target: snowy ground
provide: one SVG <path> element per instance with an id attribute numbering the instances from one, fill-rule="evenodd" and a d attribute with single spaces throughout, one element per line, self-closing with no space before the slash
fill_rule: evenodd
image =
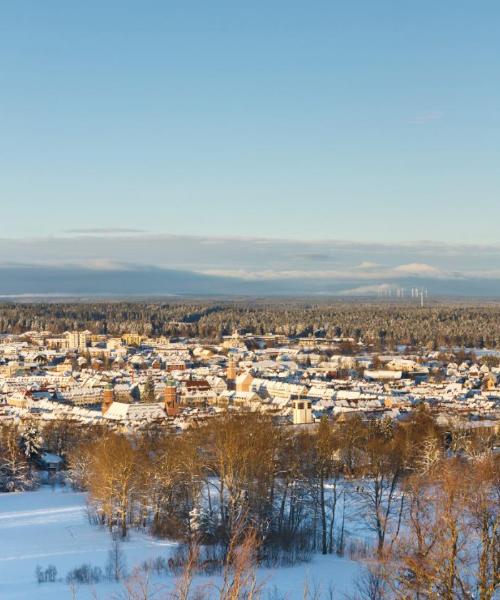
<path id="1" fill-rule="evenodd" d="M 58 578 L 64 579 L 69 570 L 86 562 L 104 569 L 110 547 L 110 538 L 108 532 L 88 523 L 85 508 L 85 495 L 67 490 L 42 487 L 39 491 L 14 494 L 0 494 L 0 598 L 8 600 L 55 600 L 72 598 L 71 591 L 65 582 L 38 584 L 35 577 L 36 565 L 46 568 L 50 564 L 57 566 Z M 307 579 L 310 590 L 319 586 L 326 596 L 330 585 L 335 589 L 335 599 L 343 597 L 343 593 L 351 589 L 358 572 L 358 565 L 350 560 L 333 557 L 318 556 L 312 562 L 291 568 L 269 569 L 259 569 L 259 579 L 265 584 L 266 596 L 272 597 L 274 588 L 291 600 L 297 600 L 303 597 L 304 583 Z M 123 544 L 128 570 L 147 559 L 160 556 L 167 557 L 175 545 L 168 542 L 156 540 L 148 536 L 132 533 L 130 540 Z M 76 597 L 80 600 L 91 598 L 103 600 L 118 597 L 121 589 L 118 584 L 100 583 L 94 589 L 90 586 L 79 586 Z M 217 583 L 217 578 L 199 577 L 195 583 L 209 586 Z M 173 586 L 173 578 L 166 577 L 154 583 L 167 587 Z"/>

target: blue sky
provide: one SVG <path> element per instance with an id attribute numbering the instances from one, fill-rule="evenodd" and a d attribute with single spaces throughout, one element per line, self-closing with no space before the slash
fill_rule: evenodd
<path id="1" fill-rule="evenodd" d="M 2 237 L 58 236 L 70 228 L 138 228 L 154 234 L 234 236 L 391 242 L 428 239 L 456 243 L 497 243 L 500 212 L 500 3 L 491 1 L 285 1 L 113 1 L 24 0 L 0 3 L 0 194 Z"/>

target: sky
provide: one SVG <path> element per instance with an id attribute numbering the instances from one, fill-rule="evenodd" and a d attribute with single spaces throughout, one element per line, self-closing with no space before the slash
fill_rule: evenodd
<path id="1" fill-rule="evenodd" d="M 394 257 L 405 243 L 416 249 L 460 246 L 463 259 L 451 268 L 468 271 L 474 247 L 494 247 L 487 265 L 475 264 L 473 270 L 500 269 L 497 249 L 500 206 L 500 4 L 495 1 L 450 0 L 409 2 L 381 0 L 337 1 L 254 0 L 250 2 L 219 1 L 117 0 L 74 2 L 63 0 L 0 2 L 0 236 L 8 249 L 0 262 L 32 264 L 43 262 L 104 265 L 119 262 L 199 271 L 248 276 L 249 262 L 239 265 L 225 252 L 207 257 L 198 243 L 198 254 L 179 259 L 181 244 L 168 260 L 169 239 L 234 239 L 252 261 L 255 273 L 318 270 L 293 257 L 277 266 L 274 255 L 255 254 L 254 239 L 314 245 L 328 242 L 328 252 L 338 260 L 339 243 L 359 250 L 351 262 L 342 254 L 345 269 L 372 261 L 370 243 L 387 245 L 383 268 L 417 264 L 449 273 L 438 250 L 423 261 L 418 252 Z M 133 258 L 125 249 L 116 257 L 114 237 L 148 240 L 159 252 Z M 68 253 L 68 238 L 88 238 L 97 235 L 99 252 Z M 49 240 L 54 249 L 46 257 L 36 240 Z M 338 272 L 323 259 L 322 270 L 337 278 Z"/>

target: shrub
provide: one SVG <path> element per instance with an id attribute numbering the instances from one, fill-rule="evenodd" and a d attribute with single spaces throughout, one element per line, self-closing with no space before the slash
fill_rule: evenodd
<path id="1" fill-rule="evenodd" d="M 53 565 L 49 565 L 46 569 L 42 569 L 41 565 L 37 565 L 35 572 L 36 579 L 39 584 L 48 582 L 52 583 L 56 581 L 57 577 L 57 568 Z"/>
<path id="2" fill-rule="evenodd" d="M 92 567 L 92 565 L 85 563 L 69 571 L 66 577 L 66 582 L 69 584 L 96 584 L 101 582 L 104 578 L 102 570 L 100 567 Z"/>

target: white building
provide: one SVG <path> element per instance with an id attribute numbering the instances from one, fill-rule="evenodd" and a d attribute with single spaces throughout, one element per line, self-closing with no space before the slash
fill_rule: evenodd
<path id="1" fill-rule="evenodd" d="M 293 424 L 296 425 L 308 424 L 313 422 L 312 411 L 312 407 L 311 402 L 305 399 L 298 399 L 293 402 Z"/>
<path id="2" fill-rule="evenodd" d="M 89 331 L 83 331 L 82 332 L 76 331 L 70 331 L 65 334 L 66 338 L 67 348 L 69 350 L 76 350 L 83 351 L 87 348 L 87 344 L 89 339 Z"/>

